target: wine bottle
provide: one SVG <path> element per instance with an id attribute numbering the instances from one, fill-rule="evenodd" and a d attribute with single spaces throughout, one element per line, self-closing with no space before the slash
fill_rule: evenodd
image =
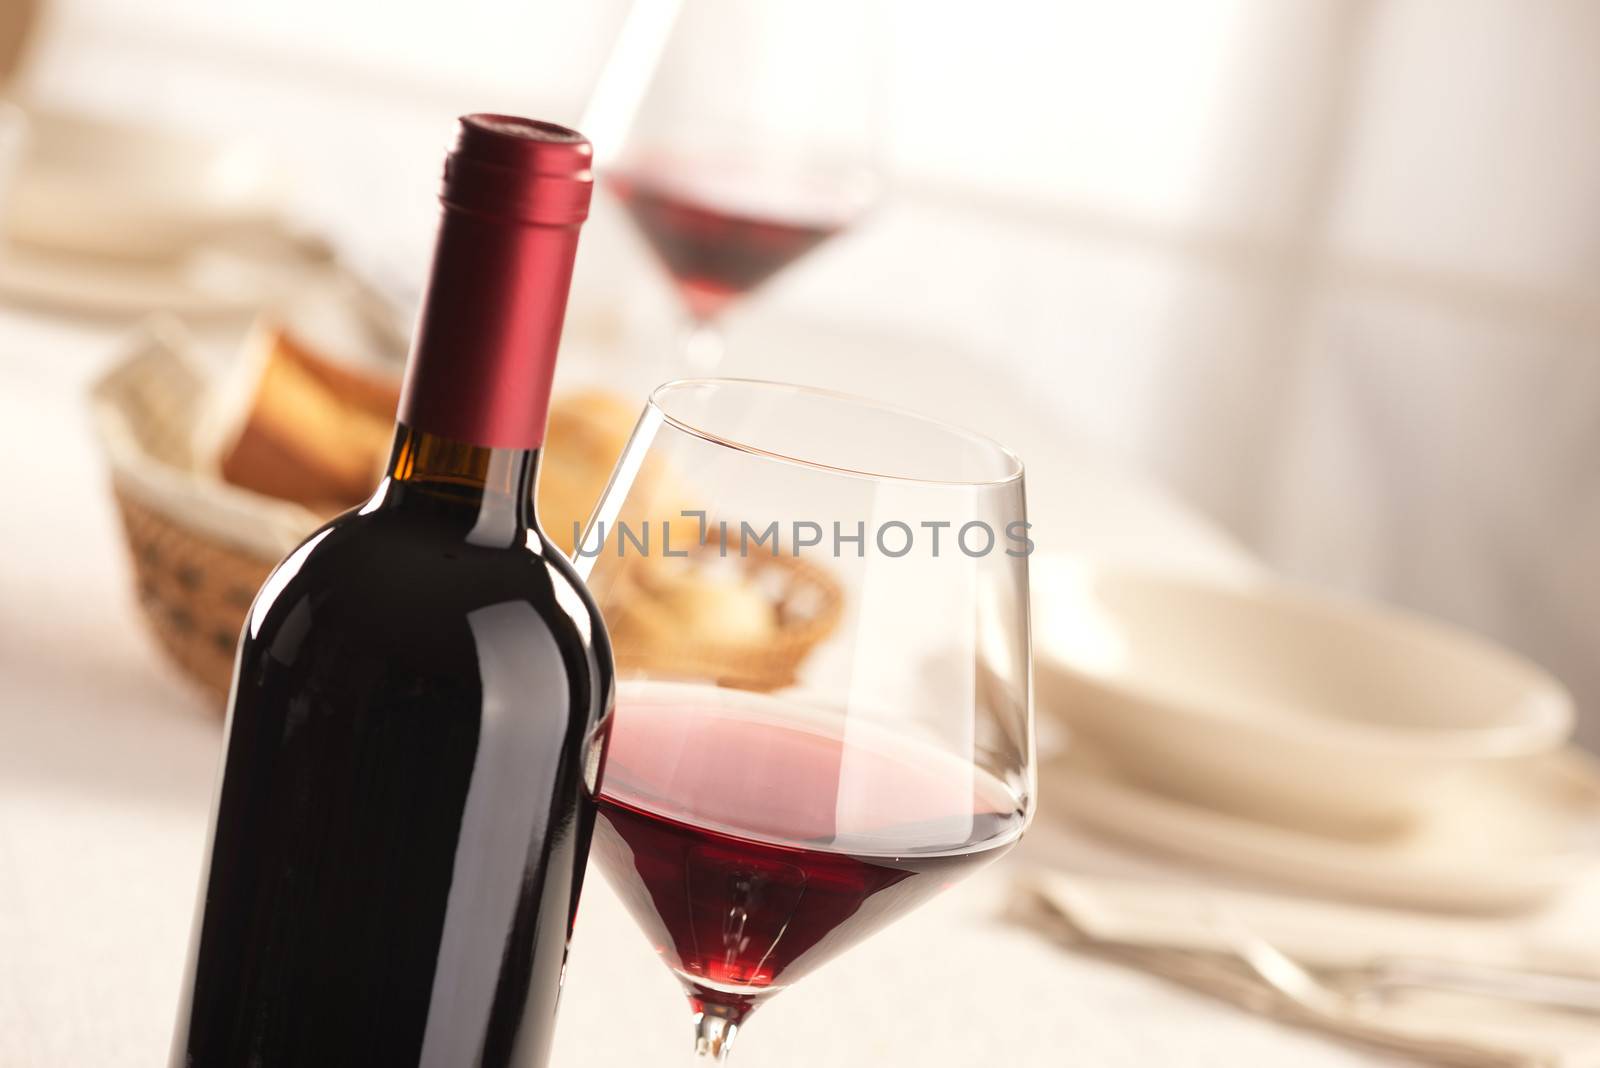
<path id="1" fill-rule="evenodd" d="M 570 930 L 584 875 L 613 688 L 610 646 L 598 611 L 567 560 L 538 527 L 533 492 L 557 346 L 580 228 L 591 193 L 589 142 L 563 127 L 506 116 L 469 115 L 446 162 L 436 254 L 407 369 L 389 469 L 368 503 L 324 525 L 278 565 L 255 598 L 238 647 L 222 769 L 171 1062 L 183 1068 L 545 1065 Z"/>

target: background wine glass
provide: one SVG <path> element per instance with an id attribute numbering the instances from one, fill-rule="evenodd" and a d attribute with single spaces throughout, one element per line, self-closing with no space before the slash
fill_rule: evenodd
<path id="1" fill-rule="evenodd" d="M 802 387 L 737 380 L 692 380 L 668 384 L 655 391 L 584 536 L 578 565 L 608 622 L 622 682 L 602 784 L 594 856 L 690 997 L 700 1055 L 720 1060 L 751 1010 L 840 951 L 1005 852 L 1021 834 L 1034 806 L 1024 481 L 1017 457 L 987 439 L 901 410 Z"/>
<path id="2" fill-rule="evenodd" d="M 819 0 L 804 4 L 759 4 L 741 0 L 697 0 L 692 4 L 636 2 L 581 124 L 596 145 L 599 173 L 673 280 L 692 323 L 684 353 L 691 369 L 702 373 L 720 362 L 723 345 L 717 319 L 729 305 L 856 220 L 878 195 L 882 47 L 876 0 Z"/>

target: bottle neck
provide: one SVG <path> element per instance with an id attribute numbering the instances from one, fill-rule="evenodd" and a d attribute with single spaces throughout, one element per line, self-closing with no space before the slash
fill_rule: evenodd
<path id="1" fill-rule="evenodd" d="M 537 528 L 534 494 L 540 453 L 536 448 L 488 447 L 459 442 L 399 423 L 385 478 L 366 509 L 400 509 L 429 516 L 458 529 L 466 541 L 492 547 L 506 547 L 530 543 L 530 533 Z"/>
<path id="2" fill-rule="evenodd" d="M 433 265 L 419 315 L 397 418 L 408 427 L 450 440 L 493 449 L 537 449 L 543 442 L 550 392 L 576 250 L 578 225 L 547 225 L 482 215 L 445 203 Z"/>
<path id="3" fill-rule="evenodd" d="M 422 509 L 466 523 L 467 540 L 504 545 L 520 540 L 537 545 L 533 490 L 580 226 L 586 216 L 592 184 L 589 143 L 571 130 L 507 116 L 465 116 L 459 140 L 447 159 L 441 191 L 442 216 L 398 407 L 396 436 L 386 479 L 368 506 Z"/>

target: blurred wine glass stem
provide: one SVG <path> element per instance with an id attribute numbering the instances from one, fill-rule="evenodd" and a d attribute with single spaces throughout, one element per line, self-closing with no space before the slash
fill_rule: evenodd
<path id="1" fill-rule="evenodd" d="M 685 364 L 692 375 L 703 376 L 714 372 L 721 364 L 725 351 L 725 339 L 722 329 L 714 319 L 693 318 L 690 323 L 684 344 Z"/>
<path id="2" fill-rule="evenodd" d="M 731 1051 L 733 1041 L 738 1031 L 737 1023 L 725 1016 L 717 1014 L 713 1011 L 702 1011 L 695 1017 L 696 1037 L 696 1063 L 717 1063 L 725 1061 Z"/>

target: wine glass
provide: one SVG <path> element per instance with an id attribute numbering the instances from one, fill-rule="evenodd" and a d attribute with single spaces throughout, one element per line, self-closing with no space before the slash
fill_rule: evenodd
<path id="1" fill-rule="evenodd" d="M 881 46 L 878 4 L 871 0 L 811 0 L 804 4 L 751 3 L 747 0 L 696 0 L 691 4 L 637 0 L 625 23 L 581 124 L 596 146 L 597 175 L 618 199 L 675 284 L 691 323 L 684 354 L 691 369 L 702 374 L 720 362 L 723 346 L 717 317 L 733 302 L 854 221 L 877 196 Z"/>
<path id="2" fill-rule="evenodd" d="M 827 391 L 750 380 L 700 379 L 672 382 L 655 390 L 578 546 L 578 564 L 612 634 L 620 688 L 602 780 L 593 856 L 690 997 L 699 1056 L 720 1062 L 751 1010 L 858 940 L 1003 854 L 1018 840 L 1034 809 L 1034 780 L 1026 523 L 1022 464 L 990 439 L 901 409 Z"/>

